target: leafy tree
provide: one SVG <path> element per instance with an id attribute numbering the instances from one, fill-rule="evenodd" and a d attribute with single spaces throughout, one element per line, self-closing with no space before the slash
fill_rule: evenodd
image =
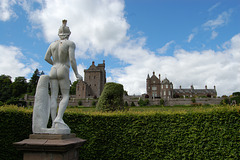
<path id="1" fill-rule="evenodd" d="M 6 75 L 1 75 L 0 78 L 0 101 L 5 102 L 9 99 L 10 99 L 12 95 L 12 91 L 11 84 L 12 84 L 11 77 Z"/>
<path id="2" fill-rule="evenodd" d="M 16 77 L 14 82 L 11 84 L 12 90 L 12 95 L 13 97 L 17 97 L 21 96 L 21 95 L 26 93 L 27 92 L 27 88 L 28 84 L 25 78 L 23 77 Z"/>
<path id="3" fill-rule="evenodd" d="M 35 95 L 37 84 L 39 79 L 41 75 L 44 75 L 44 73 L 42 70 L 41 74 L 38 69 L 36 69 L 33 74 L 30 80 L 27 90 L 28 93 L 32 95 Z"/>
<path id="4" fill-rule="evenodd" d="M 231 95 L 236 96 L 240 96 L 240 92 L 233 92 L 233 94 Z"/>
<path id="5" fill-rule="evenodd" d="M 78 82 L 79 81 L 74 81 L 72 85 L 70 87 L 70 95 L 76 95 L 76 86 Z"/>

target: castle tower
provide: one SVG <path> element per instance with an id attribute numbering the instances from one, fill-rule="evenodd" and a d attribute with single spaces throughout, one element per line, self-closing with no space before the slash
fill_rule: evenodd
<path id="1" fill-rule="evenodd" d="M 160 74 L 159 75 L 159 79 L 155 74 L 155 72 L 152 73 L 154 74 L 150 77 L 152 78 L 150 78 L 149 74 L 148 74 L 146 82 L 147 82 L 147 94 L 150 96 L 148 97 L 155 98 L 160 97 L 160 92 L 161 88 L 159 87 L 161 87 Z"/>
<path id="2" fill-rule="evenodd" d="M 98 66 L 95 66 L 95 62 L 93 61 L 91 66 L 87 69 L 84 70 L 84 81 L 79 81 L 76 88 L 76 98 L 80 98 L 96 97 L 100 97 L 101 94 L 103 90 L 104 86 L 106 82 L 106 76 L 105 65 L 105 61 L 103 61 L 103 64 L 98 64 Z"/>

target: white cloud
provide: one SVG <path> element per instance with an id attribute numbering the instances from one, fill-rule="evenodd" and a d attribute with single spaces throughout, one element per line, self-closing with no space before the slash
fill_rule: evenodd
<path id="1" fill-rule="evenodd" d="M 193 33 L 189 35 L 188 38 L 187 42 L 190 43 L 194 37 L 194 34 Z"/>
<path id="2" fill-rule="evenodd" d="M 160 55 L 161 54 L 167 53 L 165 52 L 169 49 L 170 45 L 174 43 L 173 39 L 172 41 L 171 41 L 167 43 L 161 48 L 157 49 L 157 51 Z"/>
<path id="3" fill-rule="evenodd" d="M 13 10 L 12 8 L 14 4 L 15 6 L 16 2 L 15 0 L 1 0 L 0 3 L 0 14 L 1 12 L 0 16 L 0 20 L 2 21 L 6 21 L 10 19 L 12 17 L 17 17 L 17 16 Z"/>
<path id="4" fill-rule="evenodd" d="M 227 13 L 226 11 L 222 13 L 219 15 L 218 16 L 216 19 L 207 21 L 207 22 L 203 24 L 203 27 L 206 29 L 212 29 L 212 30 L 216 28 L 227 24 L 232 13 L 232 10 L 229 10 Z"/>
<path id="5" fill-rule="evenodd" d="M 211 39 L 215 39 L 218 35 L 219 34 L 215 31 L 212 31 L 211 38 Z"/>
<path id="6" fill-rule="evenodd" d="M 23 54 L 19 48 L 12 46 L 6 46 L 0 45 L 0 54 L 1 52 L 0 61 L 0 72 L 1 74 L 10 75 L 13 79 L 16 77 L 20 76 L 24 76 L 24 77 L 33 72 L 39 65 L 38 63 L 31 59 L 29 60 L 28 58 L 29 63 L 25 63 L 24 60 L 26 58 Z"/>
<path id="7" fill-rule="evenodd" d="M 210 12 L 218 7 L 221 3 L 222 2 L 217 2 L 217 3 L 213 5 L 213 6 L 208 9 L 208 12 Z"/>
<path id="8" fill-rule="evenodd" d="M 68 19 L 68 25 L 72 33 L 69 40 L 73 40 L 77 45 L 77 56 L 85 57 L 89 57 L 93 56 L 98 53 L 105 52 L 106 55 L 111 52 L 114 48 L 127 39 L 126 34 L 129 27 L 124 16 L 124 1 L 120 0 L 102 0 L 98 1 L 92 0 L 84 0 L 80 1 L 72 0 L 60 0 L 56 1 L 46 1 L 42 2 L 42 8 L 40 9 L 29 11 L 30 20 L 34 23 L 36 27 L 40 26 L 44 35 L 45 39 L 49 42 L 51 42 L 58 39 L 57 33 L 59 28 L 61 24 L 62 19 Z M 91 55 L 84 55 L 87 50 Z"/>
<path id="9" fill-rule="evenodd" d="M 128 55 L 131 60 L 127 61 L 131 64 L 130 65 L 120 70 L 116 69 L 111 70 L 112 75 L 111 79 L 117 82 L 122 83 L 127 91 L 131 94 L 141 94 L 146 92 L 146 82 L 147 74 L 151 74 L 153 70 L 158 74 L 165 75 L 166 73 L 168 79 L 173 82 L 174 88 L 178 88 L 181 84 L 183 88 L 189 88 L 193 84 L 195 88 L 202 88 L 206 85 L 210 88 L 217 87 L 217 91 L 220 96 L 224 94 L 229 95 L 236 91 L 240 91 L 240 85 L 239 87 L 240 79 L 240 45 L 239 47 L 240 39 L 240 34 L 236 34 L 229 42 L 229 47 L 222 51 L 218 52 L 213 50 L 193 51 L 189 51 L 182 49 L 175 50 L 174 57 L 168 56 L 157 56 L 147 50 L 145 50 L 138 46 L 122 50 L 122 52 L 119 50 L 119 56 L 121 56 L 120 53 L 124 53 L 123 57 Z M 162 79 L 166 77 L 163 75 Z"/>

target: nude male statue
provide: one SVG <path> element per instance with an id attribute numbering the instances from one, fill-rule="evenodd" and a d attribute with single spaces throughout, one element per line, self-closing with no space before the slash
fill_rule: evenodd
<path id="1" fill-rule="evenodd" d="M 69 40 L 68 39 L 71 33 L 69 27 L 66 26 L 67 20 L 63 20 L 62 22 L 62 26 L 59 28 L 58 35 L 61 39 L 51 43 L 51 44 L 48 49 L 45 56 L 45 60 L 50 64 L 52 65 L 52 67 L 49 75 L 50 81 L 51 95 L 50 106 L 50 110 L 52 121 L 53 123 L 52 128 L 70 128 L 64 123 L 63 119 L 63 115 L 65 111 L 68 104 L 70 87 L 69 73 L 70 63 L 77 79 L 82 81 L 82 76 L 78 73 L 77 68 L 77 66 L 75 58 L 75 43 Z M 59 104 L 58 114 L 57 111 L 57 100 L 59 89 L 59 85 L 62 96 L 62 99 Z"/>

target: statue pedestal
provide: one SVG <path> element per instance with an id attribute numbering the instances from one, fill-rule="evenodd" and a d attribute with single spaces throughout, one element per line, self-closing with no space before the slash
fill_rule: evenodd
<path id="1" fill-rule="evenodd" d="M 15 142 L 13 145 L 19 150 L 23 151 L 23 159 L 26 160 L 44 160 L 42 159 L 51 160 L 78 160 L 79 155 L 78 151 L 79 147 L 83 145 L 86 140 L 81 139 L 77 138 L 75 134 L 62 135 L 54 134 L 31 134 L 28 139 L 19 142 Z"/>

